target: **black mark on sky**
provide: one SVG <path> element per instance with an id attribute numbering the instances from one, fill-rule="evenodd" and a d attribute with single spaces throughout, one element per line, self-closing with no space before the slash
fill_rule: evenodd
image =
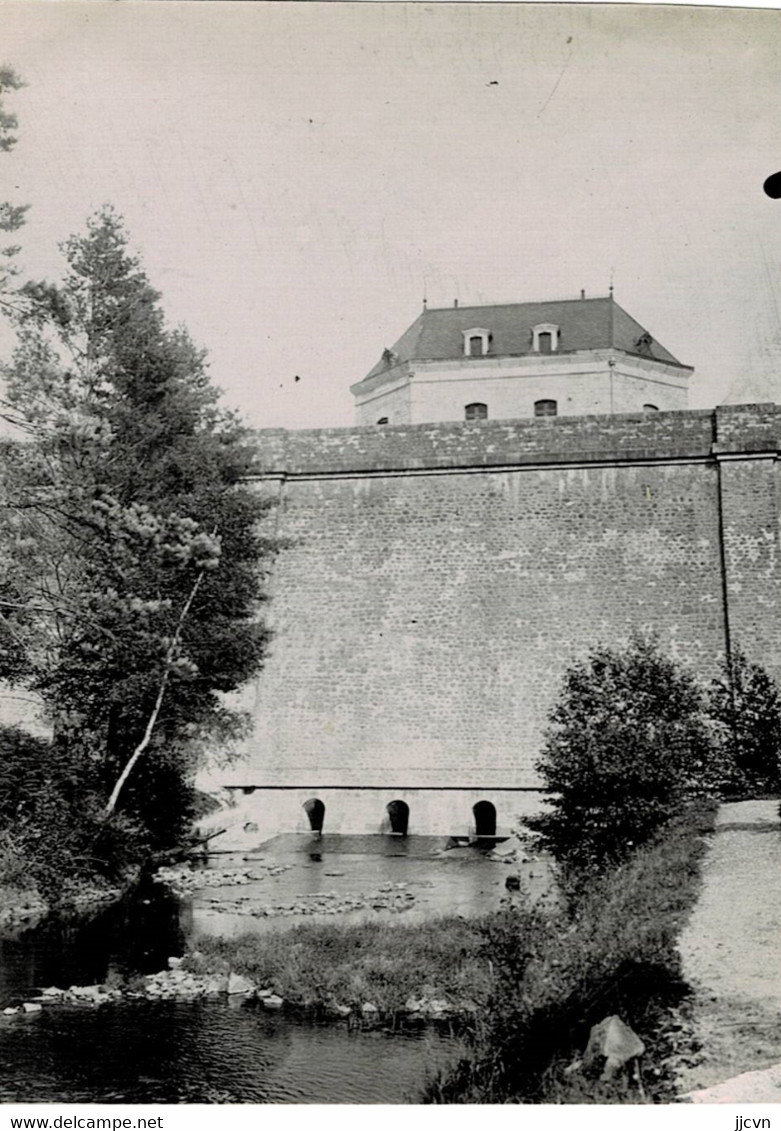
<path id="1" fill-rule="evenodd" d="M 777 199 L 781 198 L 781 172 L 776 172 L 768 177 L 765 181 L 763 187 L 766 194 L 773 199 Z"/>

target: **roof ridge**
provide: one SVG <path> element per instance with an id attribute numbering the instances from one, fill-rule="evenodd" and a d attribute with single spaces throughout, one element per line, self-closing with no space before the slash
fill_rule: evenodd
<path id="1" fill-rule="evenodd" d="M 611 296 L 607 295 L 598 296 L 555 299 L 531 300 L 496 303 L 488 303 L 452 306 L 440 307 L 428 307 L 417 317 L 423 317 L 427 314 L 444 311 L 479 309 L 503 307 L 526 306 L 532 305 L 537 306 L 548 305 L 556 303 L 585 303 L 599 301 L 608 301 Z"/>

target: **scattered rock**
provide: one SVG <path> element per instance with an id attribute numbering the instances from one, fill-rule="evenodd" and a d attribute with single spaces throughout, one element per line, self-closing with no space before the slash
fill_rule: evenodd
<path id="1" fill-rule="evenodd" d="M 41 1004 L 37 1003 L 29 1002 L 24 1002 L 22 1008 L 25 1014 L 29 1014 L 41 1012 L 43 1008 Z"/>
<path id="2" fill-rule="evenodd" d="M 377 1006 L 371 1002 L 364 1002 L 361 1007 L 361 1012 L 364 1017 L 373 1016 L 379 1012 Z"/>
<path id="3" fill-rule="evenodd" d="M 103 996 L 102 987 L 99 985 L 92 985 L 90 986 L 71 986 L 68 991 L 68 995 L 74 998 L 96 1000 Z"/>
<path id="4" fill-rule="evenodd" d="M 385 883 L 373 893 L 340 893 L 329 891 L 314 894 L 308 893 L 297 894 L 291 902 L 261 905 L 245 897 L 229 900 L 214 897 L 208 901 L 217 911 L 238 914 L 248 914 L 254 917 L 283 917 L 311 915 L 334 915 L 372 907 L 376 910 L 400 913 L 408 910 L 415 904 L 416 898 L 414 893 L 405 889 L 409 886 L 405 883 L 397 884 Z"/>
<path id="5" fill-rule="evenodd" d="M 450 1003 L 444 1000 L 439 1000 L 435 999 L 425 1003 L 424 1011 L 435 1016 L 445 1014 L 451 1011 Z"/>
<path id="6" fill-rule="evenodd" d="M 221 870 L 215 869 L 170 867 L 159 868 L 154 877 L 154 881 L 165 885 L 177 894 L 183 895 L 190 894 L 204 887 L 221 887 L 242 885 L 258 881 L 270 876 L 276 876 L 292 868 L 293 864 L 267 864 L 258 859 L 255 869 L 246 868 Z"/>
<path id="7" fill-rule="evenodd" d="M 168 966 L 169 970 L 175 970 L 180 968 L 184 960 L 182 957 L 169 957 L 167 961 Z"/>
<path id="8" fill-rule="evenodd" d="M 278 995 L 272 993 L 268 996 L 260 999 L 265 1009 L 272 1010 L 280 1010 L 284 1004 L 284 999 Z"/>
<path id="9" fill-rule="evenodd" d="M 227 991 L 228 995 L 241 994 L 247 995 L 255 990 L 255 985 L 243 975 L 233 972 L 228 976 Z"/>
<path id="10" fill-rule="evenodd" d="M 645 1051 L 645 1046 L 641 1039 L 616 1014 L 606 1018 L 592 1028 L 583 1060 L 586 1067 L 592 1065 L 600 1059 L 604 1058 L 603 1080 L 609 1079 L 628 1062 L 642 1056 Z"/>
<path id="11" fill-rule="evenodd" d="M 17 1007 L 7 1007 L 3 1009 L 3 1016 L 12 1016 L 18 1014 L 21 1010 Z"/>

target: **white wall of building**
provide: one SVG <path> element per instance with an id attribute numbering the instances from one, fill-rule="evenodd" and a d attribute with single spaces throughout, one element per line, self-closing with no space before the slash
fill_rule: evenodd
<path id="1" fill-rule="evenodd" d="M 387 417 L 389 425 L 413 423 L 411 412 L 411 396 L 410 375 L 406 366 L 401 377 L 366 394 L 356 404 L 356 422 L 360 425 L 377 424 L 382 417 Z"/>
<path id="2" fill-rule="evenodd" d="M 436 423 L 465 420 L 465 406 L 475 403 L 487 404 L 489 420 L 534 417 L 536 401 L 550 399 L 557 401 L 557 415 L 582 415 L 639 412 L 649 403 L 664 411 L 686 409 L 689 370 L 608 350 L 561 355 L 529 356 L 518 358 L 468 358 L 439 362 L 417 362 L 387 384 L 379 383 L 372 391 L 356 393 L 358 424 L 375 424 L 384 416 L 390 424 Z"/>

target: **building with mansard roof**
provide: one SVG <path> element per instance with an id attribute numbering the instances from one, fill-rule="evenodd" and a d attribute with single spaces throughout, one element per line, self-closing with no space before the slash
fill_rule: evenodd
<path id="1" fill-rule="evenodd" d="M 467 420 L 628 413 L 686 409 L 688 384 L 694 369 L 682 363 L 610 296 L 530 303 L 425 309 L 363 379 L 353 386 L 358 424 L 416 424 Z"/>

